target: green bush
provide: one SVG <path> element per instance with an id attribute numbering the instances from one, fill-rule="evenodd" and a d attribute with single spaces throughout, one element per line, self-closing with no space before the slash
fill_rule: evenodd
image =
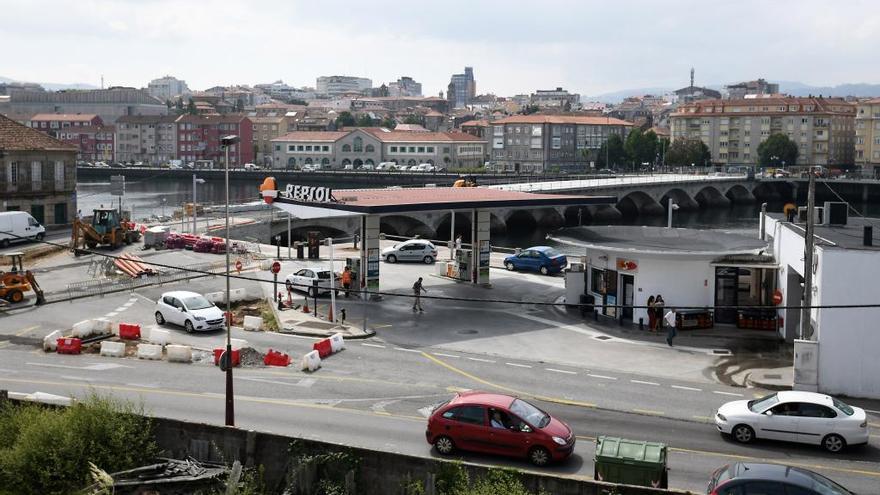
<path id="1" fill-rule="evenodd" d="M 142 408 L 123 401 L 93 395 L 70 407 L 57 409 L 31 404 L 17 406 L 9 403 L 0 406 L 0 494 L 66 494 L 85 487 L 90 481 L 89 461 L 109 473 L 133 468 L 148 462 L 158 453 L 149 419 L 143 416 Z"/>

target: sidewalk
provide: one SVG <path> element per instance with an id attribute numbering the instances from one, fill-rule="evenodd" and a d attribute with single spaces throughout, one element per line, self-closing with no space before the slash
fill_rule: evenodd
<path id="1" fill-rule="evenodd" d="M 316 309 L 311 300 L 299 294 L 293 300 L 293 307 L 281 310 L 274 303 L 271 307 L 279 326 L 279 332 L 296 335 L 320 338 L 328 337 L 340 332 L 344 339 L 365 339 L 375 335 L 375 331 L 369 327 L 364 328 L 346 323 L 328 321 L 330 301 L 329 299 L 321 299 Z M 273 288 L 271 283 L 262 283 L 263 292 L 268 301 L 272 303 L 273 295 Z M 302 303 L 308 299 L 309 312 L 305 314 Z"/>

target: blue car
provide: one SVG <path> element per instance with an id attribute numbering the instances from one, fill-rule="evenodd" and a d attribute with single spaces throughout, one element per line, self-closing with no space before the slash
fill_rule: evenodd
<path id="1" fill-rule="evenodd" d="M 549 246 L 536 246 L 524 250 L 519 254 L 506 257 L 504 261 L 505 268 L 510 271 L 519 270 L 529 270 L 538 271 L 542 274 L 546 275 L 562 271 L 567 265 L 567 257 Z"/>

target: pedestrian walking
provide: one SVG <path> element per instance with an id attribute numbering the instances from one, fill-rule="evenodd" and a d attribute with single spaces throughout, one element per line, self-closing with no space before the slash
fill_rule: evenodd
<path id="1" fill-rule="evenodd" d="M 350 266 L 345 266 L 341 276 L 341 280 L 343 288 L 345 293 L 345 297 L 348 298 L 350 294 L 350 290 L 352 281 L 352 274 Z"/>
<path id="2" fill-rule="evenodd" d="M 676 314 L 674 308 L 670 308 L 664 317 L 668 326 L 666 340 L 668 345 L 671 347 L 674 345 L 672 343 L 674 338 L 677 334 L 676 323 Z"/>
<path id="3" fill-rule="evenodd" d="M 419 311 L 420 312 L 424 312 L 420 301 L 422 292 L 427 293 L 427 290 L 423 286 L 423 280 L 420 276 L 417 281 L 413 285 L 414 298 L 413 307 L 413 312 Z"/>
<path id="4" fill-rule="evenodd" d="M 649 331 L 653 332 L 656 322 L 656 315 L 654 305 L 655 300 L 655 296 L 651 295 L 647 301 L 647 309 L 646 309 L 648 317 L 648 325 Z"/>
<path id="5" fill-rule="evenodd" d="M 657 332 L 663 329 L 664 323 L 663 319 L 664 317 L 665 302 L 662 297 L 662 295 L 658 294 L 655 299 L 654 304 L 655 322 L 655 326 L 654 331 Z"/>
<path id="6" fill-rule="evenodd" d="M 454 260 L 457 255 L 457 254 L 462 248 L 462 236 L 460 233 L 455 239 L 454 244 L 453 258 Z"/>

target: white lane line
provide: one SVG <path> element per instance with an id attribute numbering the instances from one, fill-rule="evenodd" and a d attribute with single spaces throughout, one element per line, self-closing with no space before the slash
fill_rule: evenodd
<path id="1" fill-rule="evenodd" d="M 675 385 L 671 385 L 671 388 L 682 390 L 692 391 L 696 391 L 698 392 L 702 391 L 701 389 L 692 387 L 683 386 Z"/>
<path id="2" fill-rule="evenodd" d="M 715 394 L 730 396 L 743 397 L 743 395 L 738 393 L 725 392 L 721 391 L 713 391 L 714 395 Z"/>
<path id="3" fill-rule="evenodd" d="M 656 382 L 643 381 L 639 380 L 634 380 L 630 380 L 631 383 L 647 385 L 654 386 L 659 386 L 660 384 Z"/>
<path id="4" fill-rule="evenodd" d="M 367 343 L 361 343 L 362 347 L 363 346 L 378 348 L 384 348 L 387 346 L 377 344 Z"/>
<path id="5" fill-rule="evenodd" d="M 415 353 L 420 353 L 423 351 L 416 349 L 408 349 L 399 347 L 395 347 L 394 349 L 400 351 L 410 352 Z"/>
<path id="6" fill-rule="evenodd" d="M 437 356 L 441 356 L 451 358 L 460 358 L 460 356 L 456 355 L 447 354 L 443 353 L 439 353 L 435 352 L 436 353 L 432 353 Z"/>
<path id="7" fill-rule="evenodd" d="M 578 373 L 571 371 L 563 370 L 550 368 L 545 368 L 545 370 L 553 372 L 566 374 L 570 374 L 574 375 Z"/>
<path id="8" fill-rule="evenodd" d="M 604 379 L 609 380 L 617 380 L 617 378 L 615 377 L 608 376 L 604 375 L 592 374 L 587 374 L 587 376 L 594 378 Z"/>
<path id="9" fill-rule="evenodd" d="M 510 366 L 524 368 L 532 368 L 532 366 L 523 364 L 507 362 L 505 364 Z"/>
<path id="10" fill-rule="evenodd" d="M 875 414 L 880 414 L 880 411 L 873 410 L 867 409 L 863 409 L 867 412 Z"/>
<path id="11" fill-rule="evenodd" d="M 121 312 L 125 311 L 128 308 L 125 306 L 121 306 L 114 309 L 114 311 L 118 313 Z"/>
<path id="12" fill-rule="evenodd" d="M 472 357 L 467 357 L 467 359 L 474 361 L 490 363 L 494 363 L 497 361 L 485 359 Z"/>
<path id="13" fill-rule="evenodd" d="M 103 316 L 108 318 L 116 316 L 119 313 L 117 312 L 111 312 L 106 314 Z"/>

